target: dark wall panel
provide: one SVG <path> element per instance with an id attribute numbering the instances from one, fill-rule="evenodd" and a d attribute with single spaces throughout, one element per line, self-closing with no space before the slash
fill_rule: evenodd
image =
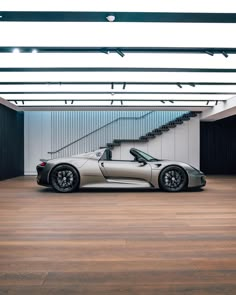
<path id="1" fill-rule="evenodd" d="M 24 116 L 23 112 L 17 112 L 4 106 L 0 104 L 0 180 L 2 180 L 22 175 L 24 175 Z"/>
<path id="2" fill-rule="evenodd" d="M 201 122 L 200 131 L 200 163 L 201 169 L 204 173 L 209 174 L 236 174 L 236 115 L 224 119 L 212 122 Z"/>

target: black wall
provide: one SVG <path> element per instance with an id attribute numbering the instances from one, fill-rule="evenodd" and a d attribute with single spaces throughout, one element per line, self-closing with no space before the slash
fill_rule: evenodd
<path id="1" fill-rule="evenodd" d="M 224 119 L 212 122 L 201 122 L 200 129 L 200 163 L 201 169 L 204 173 L 209 174 L 236 174 L 236 115 Z"/>
<path id="2" fill-rule="evenodd" d="M 24 116 L 23 112 L 17 112 L 4 106 L 0 104 L 0 180 L 14 177 L 24 175 Z"/>

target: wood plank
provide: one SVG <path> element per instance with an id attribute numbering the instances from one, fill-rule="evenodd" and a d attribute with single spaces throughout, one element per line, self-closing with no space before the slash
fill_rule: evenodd
<path id="1" fill-rule="evenodd" d="M 50 188 L 43 188 L 36 185 L 34 177 L 22 177 L 0 182 L 0 294 L 81 294 L 86 295 L 101 294 L 106 295 L 121 294 L 150 295 L 189 294 L 193 295 L 206 294 L 236 294 L 236 176 L 210 176 L 206 188 L 202 191 L 185 192 L 176 194 L 165 193 L 158 191 L 125 189 L 121 190 L 84 189 L 80 192 L 66 195 L 54 193 Z"/>

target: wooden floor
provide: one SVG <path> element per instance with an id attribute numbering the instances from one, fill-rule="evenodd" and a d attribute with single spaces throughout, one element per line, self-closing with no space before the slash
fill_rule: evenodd
<path id="1" fill-rule="evenodd" d="M 156 191 L 121 190 L 117 191 L 88 190 L 66 195 L 55 193 L 50 189 L 37 186 L 33 177 L 23 177 L 0 182 L 0 294 L 21 294 L 25 295 L 50 294 L 100 294 L 104 295 L 123 294 L 145 295 L 188 294 L 194 295 L 209 294 L 236 294 L 236 177 L 208 177 L 207 187 L 202 192 L 188 192 L 173 194 Z"/>

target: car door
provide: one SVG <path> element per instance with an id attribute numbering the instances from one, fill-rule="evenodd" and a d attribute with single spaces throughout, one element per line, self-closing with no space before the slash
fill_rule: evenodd
<path id="1" fill-rule="evenodd" d="M 131 161 L 111 160 L 112 161 L 104 160 L 100 160 L 99 163 L 100 168 L 104 176 L 104 177 L 108 178 L 131 179 L 141 179 L 150 182 L 151 178 L 151 165 L 147 163 L 145 165 L 136 161 Z"/>

